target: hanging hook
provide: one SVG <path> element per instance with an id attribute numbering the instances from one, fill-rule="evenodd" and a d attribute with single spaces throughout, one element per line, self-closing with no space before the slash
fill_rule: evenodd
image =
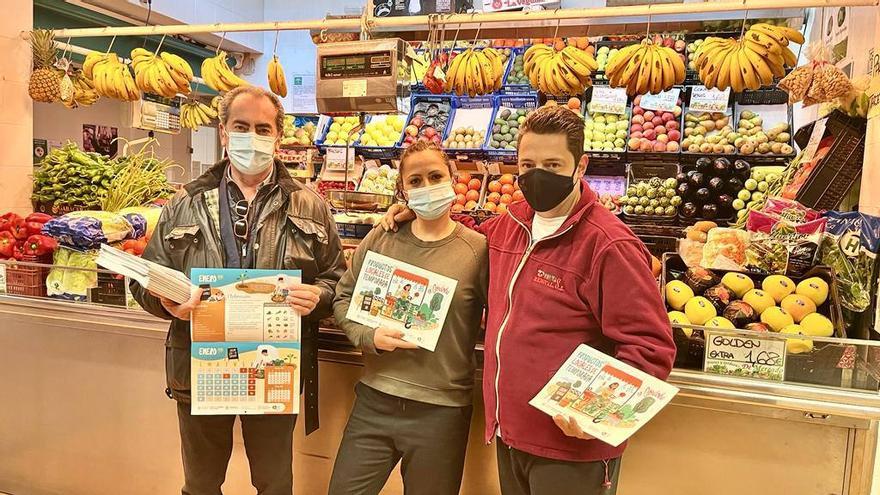
<path id="1" fill-rule="evenodd" d="M 277 47 L 279 39 L 280 34 L 280 30 L 276 30 L 276 34 L 273 47 L 273 56 L 277 56 Z"/>
<path id="2" fill-rule="evenodd" d="M 219 55 L 221 50 L 222 43 L 225 41 L 226 32 L 225 30 L 222 34 L 221 39 L 217 46 L 216 50 L 215 55 Z"/>
<path id="3" fill-rule="evenodd" d="M 109 54 L 111 51 L 116 39 L 116 35 L 115 34 L 112 38 L 107 50 L 106 54 Z"/>
<path id="4" fill-rule="evenodd" d="M 557 24 L 554 33 L 553 38 L 553 42 L 555 43 L 558 33 L 561 22 L 561 19 L 557 17 Z M 560 9 L 560 8 L 558 8 L 554 10 L 554 15 L 555 17 Z"/>
<path id="5" fill-rule="evenodd" d="M 161 39 L 155 51 L 156 54 L 158 54 L 166 38 L 167 34 L 164 34 Z"/>

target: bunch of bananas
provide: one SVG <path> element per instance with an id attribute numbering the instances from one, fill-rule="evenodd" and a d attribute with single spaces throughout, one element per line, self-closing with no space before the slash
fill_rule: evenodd
<path id="1" fill-rule="evenodd" d="M 207 85 L 216 91 L 221 92 L 226 92 L 240 86 L 246 86 L 248 83 L 233 73 L 227 62 L 227 52 L 221 51 L 217 56 L 205 59 L 202 64 L 201 69 L 201 75 Z"/>
<path id="2" fill-rule="evenodd" d="M 90 52 L 86 57 L 82 70 L 85 77 L 91 80 L 98 95 L 118 99 L 124 101 L 135 101 L 140 99 L 141 94 L 127 65 L 122 63 L 115 53 Z"/>
<path id="3" fill-rule="evenodd" d="M 217 113 L 215 109 L 196 100 L 189 100 L 182 105 L 180 111 L 180 122 L 182 127 L 192 129 L 198 129 L 198 127 L 209 124 L 212 120 L 217 117 Z"/>
<path id="4" fill-rule="evenodd" d="M 558 51 L 552 46 L 540 43 L 532 46 L 525 52 L 523 60 L 524 73 L 533 87 L 548 95 L 578 95 L 583 93 L 585 88 L 592 85 L 590 74 L 598 68 L 598 63 L 589 52 L 573 46 L 566 46 Z"/>
<path id="5" fill-rule="evenodd" d="M 98 100 L 99 96 L 92 82 L 81 73 L 77 71 L 70 76 L 73 86 L 73 92 L 69 99 L 62 97 L 61 101 L 68 109 L 74 109 L 80 106 L 89 106 L 93 104 Z"/>
<path id="6" fill-rule="evenodd" d="M 504 73 L 502 56 L 496 49 L 489 47 L 480 50 L 468 49 L 454 57 L 446 74 L 445 91 L 449 92 L 453 91 L 460 96 L 466 94 L 472 97 L 489 93 L 497 90 L 501 87 Z"/>
<path id="7" fill-rule="evenodd" d="M 659 93 L 684 82 L 686 74 L 685 64 L 680 55 L 672 48 L 653 43 L 647 38 L 640 43 L 626 46 L 609 59 L 605 69 L 605 73 L 611 87 L 625 87 L 629 96 Z"/>
<path id="8" fill-rule="evenodd" d="M 268 78 L 270 90 L 274 93 L 282 98 L 286 97 L 288 88 L 287 87 L 286 79 L 283 68 L 276 54 L 268 66 Z"/>
<path id="9" fill-rule="evenodd" d="M 771 85 L 775 79 L 785 76 L 785 67 L 794 67 L 797 62 L 797 56 L 788 48 L 789 42 L 804 43 L 804 36 L 799 32 L 786 26 L 776 26 L 760 23 L 752 26 L 746 31 L 741 39 L 711 37 L 706 39 L 696 60 L 696 65 L 701 81 L 706 87 L 724 90 L 730 87 L 735 92 L 741 92 L 745 89 L 755 90 L 764 85 Z"/>
<path id="10" fill-rule="evenodd" d="M 187 94 L 191 92 L 190 82 L 193 78 L 193 71 L 187 62 L 177 55 L 165 52 L 157 54 L 142 48 L 136 48 L 131 51 L 132 66 L 134 70 L 136 84 L 142 91 L 156 94 L 168 98 L 174 98 L 178 93 Z"/>

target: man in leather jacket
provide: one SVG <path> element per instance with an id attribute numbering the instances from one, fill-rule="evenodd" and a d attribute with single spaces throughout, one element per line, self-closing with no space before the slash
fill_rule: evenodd
<path id="1" fill-rule="evenodd" d="M 317 321 L 330 314 L 336 284 L 346 268 L 336 227 L 326 204 L 317 194 L 289 176 L 283 164 L 273 158 L 279 145 L 283 126 L 283 107 L 274 95 L 258 87 L 242 87 L 228 93 L 220 105 L 220 135 L 227 157 L 184 187 L 165 207 L 143 257 L 188 275 L 192 267 L 221 268 L 294 269 L 302 270 L 302 284 L 290 285 L 288 300 L 303 318 L 302 343 L 303 411 L 307 434 L 317 428 Z M 190 312 L 199 302 L 201 290 L 194 290 L 191 299 L 182 305 L 154 295 L 132 281 L 132 293 L 143 308 L 154 315 L 172 321 L 166 342 L 167 394 L 177 401 L 185 480 L 182 495 L 220 495 L 232 449 L 234 416 L 194 416 L 190 414 Z M 259 495 L 292 495 L 292 437 L 296 415 L 256 415 L 240 417 L 253 483 Z"/>

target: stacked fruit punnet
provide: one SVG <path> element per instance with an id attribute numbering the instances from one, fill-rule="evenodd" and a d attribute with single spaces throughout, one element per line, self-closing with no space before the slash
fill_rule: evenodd
<path id="1" fill-rule="evenodd" d="M 93 82 L 96 91 L 99 95 L 118 99 L 124 101 L 134 101 L 140 99 L 140 92 L 127 66 L 121 62 L 115 53 L 109 53 L 91 52 L 86 58 L 83 65 L 83 74 Z"/>
<path id="2" fill-rule="evenodd" d="M 496 179 L 490 181 L 487 185 L 487 192 L 483 207 L 485 210 L 500 214 L 507 214 L 508 204 L 525 199 L 513 174 L 505 174 Z"/>
<path id="3" fill-rule="evenodd" d="M 165 52 L 157 54 L 142 48 L 134 48 L 131 53 L 132 65 L 135 75 L 134 80 L 140 90 L 169 98 L 174 97 L 179 93 L 187 95 L 191 92 L 190 82 L 193 78 L 193 71 L 187 62 L 177 55 Z"/>
<path id="4" fill-rule="evenodd" d="M 285 74 L 282 66 L 276 54 L 274 55 L 272 60 L 268 66 L 268 79 L 270 90 L 274 93 L 282 98 L 286 97 L 288 91 Z"/>
<path id="5" fill-rule="evenodd" d="M 605 72 L 611 87 L 626 87 L 628 95 L 632 96 L 650 93 L 656 94 L 669 89 L 673 86 L 684 82 L 686 73 L 684 62 L 678 53 L 672 48 L 655 43 L 648 39 L 644 39 L 641 43 L 627 46 L 619 50 L 614 57 L 609 58 Z"/>
<path id="6" fill-rule="evenodd" d="M 473 177 L 467 172 L 461 172 L 456 177 L 453 187 L 456 194 L 456 198 L 452 208 L 452 212 L 460 212 L 466 210 L 475 210 L 478 206 L 481 190 L 483 183 L 479 178 Z"/>
<path id="7" fill-rule="evenodd" d="M 452 58 L 446 77 L 445 90 L 449 92 L 454 92 L 460 96 L 466 94 L 470 97 L 491 93 L 501 88 L 504 72 L 503 57 L 499 51 L 490 47 L 479 50 L 469 49 Z"/>
<path id="8" fill-rule="evenodd" d="M 574 46 L 566 46 L 560 50 L 544 44 L 538 44 L 531 47 L 524 53 L 524 71 L 532 86 L 549 95 L 578 95 L 583 93 L 586 87 L 592 84 L 590 74 L 598 68 L 598 64 L 590 53 Z"/>
<path id="9" fill-rule="evenodd" d="M 745 89 L 756 90 L 762 86 L 772 84 L 775 78 L 782 78 L 785 74 L 785 66 L 792 67 L 797 64 L 797 57 L 788 47 L 790 41 L 801 44 L 804 40 L 803 35 L 794 29 L 784 26 L 776 26 L 761 23 L 753 25 L 740 39 L 710 37 L 704 42 L 696 59 L 696 67 L 699 72 L 700 79 L 706 87 L 724 90 L 730 87 L 735 92 L 741 92 Z"/>
<path id="10" fill-rule="evenodd" d="M 182 127 L 194 130 L 201 126 L 209 125 L 211 121 L 217 117 L 217 112 L 210 106 L 204 104 L 197 100 L 189 100 L 182 105 L 180 111 L 180 123 Z"/>
<path id="11" fill-rule="evenodd" d="M 226 92 L 240 86 L 246 86 L 248 83 L 233 73 L 227 62 L 227 53 L 221 50 L 218 55 L 204 60 L 201 67 L 201 76 L 209 87 L 219 92 Z"/>

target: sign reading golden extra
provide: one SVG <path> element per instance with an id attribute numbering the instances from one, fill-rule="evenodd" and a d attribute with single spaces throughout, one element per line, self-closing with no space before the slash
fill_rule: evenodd
<path id="1" fill-rule="evenodd" d="M 871 81 L 867 92 L 869 99 L 869 103 L 868 120 L 880 115 L 880 45 L 876 45 L 869 53 L 869 73 L 871 77 Z"/>

